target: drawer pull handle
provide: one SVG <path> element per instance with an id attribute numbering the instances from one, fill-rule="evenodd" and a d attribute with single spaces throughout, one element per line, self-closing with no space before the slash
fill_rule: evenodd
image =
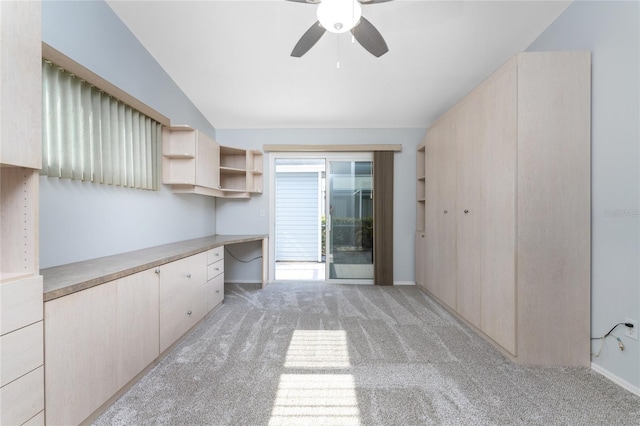
<path id="1" fill-rule="evenodd" d="M 187 313 L 187 315 L 190 315 L 188 316 L 192 315 L 192 311 L 190 309 Z"/>
<path id="2" fill-rule="evenodd" d="M 216 293 L 219 293 L 221 291 L 217 290 L 216 289 Z"/>
<path id="3" fill-rule="evenodd" d="M 216 257 L 219 257 L 219 253 L 217 251 L 215 254 Z"/>
<path id="4" fill-rule="evenodd" d="M 469 210 L 464 210 L 464 213 L 467 214 L 469 213 Z"/>
<path id="5" fill-rule="evenodd" d="M 191 278 L 191 273 L 187 273 L 186 276 L 187 278 Z"/>
<path id="6" fill-rule="evenodd" d="M 219 271 L 219 268 L 217 267 L 213 269 L 216 271 Z"/>
<path id="7" fill-rule="evenodd" d="M 448 212 L 448 210 L 444 210 L 444 214 L 447 214 Z"/>
<path id="8" fill-rule="evenodd" d="M 155 272 L 156 274 L 160 274 L 161 270 L 160 272 L 160 269 L 156 269 Z"/>

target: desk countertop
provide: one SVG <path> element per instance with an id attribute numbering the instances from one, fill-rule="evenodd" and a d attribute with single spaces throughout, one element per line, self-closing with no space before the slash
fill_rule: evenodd
<path id="1" fill-rule="evenodd" d="M 264 240 L 268 235 L 215 235 L 211 236 L 152 247 L 135 251 L 43 269 L 40 272 L 44 279 L 44 302 L 48 301 L 83 290 L 139 272 L 190 256 L 224 245 Z"/>

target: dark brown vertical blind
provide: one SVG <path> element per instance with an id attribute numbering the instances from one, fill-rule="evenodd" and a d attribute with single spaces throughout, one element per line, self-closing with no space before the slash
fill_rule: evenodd
<path id="1" fill-rule="evenodd" d="M 374 155 L 373 180 L 374 216 L 374 285 L 393 285 L 393 236 L 394 178 L 394 151 L 376 151 Z"/>

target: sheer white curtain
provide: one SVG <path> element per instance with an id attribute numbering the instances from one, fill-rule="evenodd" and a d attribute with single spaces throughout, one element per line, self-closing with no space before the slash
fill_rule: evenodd
<path id="1" fill-rule="evenodd" d="M 48 176 L 154 190 L 158 188 L 158 159 L 162 134 L 161 124 L 48 61 L 43 60 L 43 167 L 40 173 Z"/>

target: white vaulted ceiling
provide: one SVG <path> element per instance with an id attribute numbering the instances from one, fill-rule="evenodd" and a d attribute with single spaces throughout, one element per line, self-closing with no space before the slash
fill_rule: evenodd
<path id="1" fill-rule="evenodd" d="M 215 128 L 372 128 L 425 127 L 517 52 L 524 50 L 571 3 L 564 1 L 396 1 L 363 6 L 363 16 L 373 23 L 385 38 L 390 51 L 377 59 L 352 40 L 349 33 L 339 35 L 328 33 L 302 58 L 292 58 L 289 53 L 300 37 L 316 20 L 316 6 L 280 0 L 240 1 L 109 1 L 107 3 L 212 124 Z"/>

